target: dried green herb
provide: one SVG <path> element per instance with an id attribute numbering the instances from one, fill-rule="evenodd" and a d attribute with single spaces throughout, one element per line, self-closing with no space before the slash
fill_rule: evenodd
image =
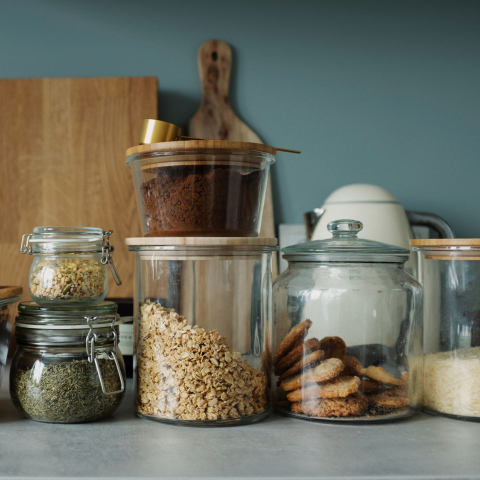
<path id="1" fill-rule="evenodd" d="M 19 369 L 15 374 L 12 391 L 12 399 L 25 414 L 35 420 L 58 423 L 74 423 L 98 420 L 111 414 L 119 406 L 124 394 L 108 395 L 103 394 L 97 372 L 94 364 L 90 364 L 87 360 L 74 360 L 43 366 L 38 380 L 38 363 L 30 369 L 25 370 Z M 107 391 L 115 391 L 120 389 L 120 382 L 114 361 L 99 359 L 100 368 L 104 382 Z"/>

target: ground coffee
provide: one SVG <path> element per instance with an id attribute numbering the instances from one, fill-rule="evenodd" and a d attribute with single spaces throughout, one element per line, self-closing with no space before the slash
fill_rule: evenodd
<path id="1" fill-rule="evenodd" d="M 172 166 L 160 168 L 154 178 L 142 184 L 141 188 L 148 236 L 257 236 L 258 220 L 263 206 L 260 201 L 261 190 L 264 184 L 264 170 L 255 170 L 249 173 L 242 173 L 231 167 L 196 166 Z"/>

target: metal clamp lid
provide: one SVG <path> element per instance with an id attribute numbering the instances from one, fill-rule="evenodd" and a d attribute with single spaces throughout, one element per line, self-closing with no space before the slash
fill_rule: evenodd
<path id="1" fill-rule="evenodd" d="M 102 258 L 100 262 L 104 265 L 108 264 L 110 268 L 113 277 L 117 285 L 121 285 L 122 283 L 119 275 L 114 264 L 112 255 L 114 250 L 114 246 L 110 245 L 109 238 L 113 230 L 103 231 L 99 229 L 94 229 L 86 227 L 74 227 L 72 232 L 58 232 L 52 231 L 57 227 L 36 227 L 33 234 L 24 234 L 22 237 L 20 252 L 23 254 L 33 255 L 32 243 L 65 244 L 74 244 L 95 243 L 102 242 L 101 247 Z M 61 238 L 54 238 L 54 234 L 65 233 L 73 236 L 69 239 L 64 236 Z M 43 232 L 34 232 L 38 229 L 49 231 L 47 233 Z M 86 234 L 78 233 L 82 230 L 86 230 Z M 75 234 L 83 236 L 81 238 L 75 237 Z M 97 231 L 101 232 L 101 236 L 97 235 Z M 40 238 L 34 238 L 36 235 L 40 235 Z"/>
<path id="2" fill-rule="evenodd" d="M 114 328 L 115 324 L 115 318 L 112 322 L 111 327 L 112 332 L 108 337 L 113 338 L 114 344 L 113 349 L 106 351 L 107 357 L 115 362 L 121 386 L 120 390 L 108 392 L 106 390 L 103 378 L 99 367 L 98 357 L 101 352 L 97 350 L 95 345 L 98 340 L 98 335 L 94 333 L 92 324 L 98 317 L 87 317 L 87 323 L 90 328 L 86 340 L 86 347 L 89 363 L 94 363 L 96 367 L 97 372 L 100 382 L 103 394 L 106 395 L 115 395 L 124 392 L 125 386 L 122 372 L 116 356 L 118 340 L 116 332 Z"/>
<path id="3" fill-rule="evenodd" d="M 121 285 L 122 283 L 118 273 L 114 264 L 112 255 L 114 250 L 114 246 L 110 245 L 109 238 L 114 231 L 110 230 L 108 231 L 104 231 L 103 234 L 102 258 L 101 262 L 104 266 L 108 263 L 113 277 L 117 285 Z"/>

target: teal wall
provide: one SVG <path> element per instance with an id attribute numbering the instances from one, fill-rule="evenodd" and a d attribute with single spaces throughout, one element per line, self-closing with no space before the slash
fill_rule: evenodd
<path id="1" fill-rule="evenodd" d="M 301 157 L 280 153 L 274 171 L 276 223 L 302 223 L 302 212 L 320 205 L 332 190 L 349 183 L 364 182 L 382 185 L 396 195 L 406 208 L 437 213 L 449 221 L 458 235 L 480 237 L 480 27 L 480 1 L 318 1 L 140 0 L 130 1 L 114 0 L 0 0 L 0 76 L 6 78 L 31 77 L 120 76 L 157 75 L 160 87 L 160 119 L 183 124 L 196 112 L 200 98 L 196 59 L 197 48 L 204 41 L 215 37 L 231 43 L 234 53 L 233 108 L 269 144 L 303 150 Z"/>

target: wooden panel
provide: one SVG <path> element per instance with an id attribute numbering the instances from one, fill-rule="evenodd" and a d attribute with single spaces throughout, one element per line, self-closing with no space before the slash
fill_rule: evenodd
<path id="1" fill-rule="evenodd" d="M 200 108 L 190 121 L 189 126 L 189 135 L 194 137 L 242 142 L 262 143 L 258 135 L 234 113 L 229 102 L 229 87 L 232 64 L 232 54 L 230 46 L 226 43 L 218 40 L 210 40 L 200 46 L 197 59 L 202 92 L 202 96 Z M 271 180 L 271 174 L 268 180 L 260 237 L 275 237 L 274 216 Z M 275 254 L 272 262 L 273 278 L 277 277 L 277 262 Z"/>
<path id="2" fill-rule="evenodd" d="M 22 285 L 24 289 L 23 299 L 28 299 L 28 273 L 32 260 L 31 256 L 19 254 L 21 235 L 32 232 L 33 227 L 41 225 L 88 226 L 114 230 L 111 240 L 115 247 L 114 258 L 123 283 L 119 288 L 109 275 L 109 297 L 131 298 L 133 294 L 132 258 L 125 244 L 125 238 L 141 235 L 130 169 L 124 163 L 126 149 L 137 143 L 144 118 L 157 118 L 157 79 L 153 77 L 126 77 L 122 78 L 79 78 L 0 80 L 0 285 Z"/>

